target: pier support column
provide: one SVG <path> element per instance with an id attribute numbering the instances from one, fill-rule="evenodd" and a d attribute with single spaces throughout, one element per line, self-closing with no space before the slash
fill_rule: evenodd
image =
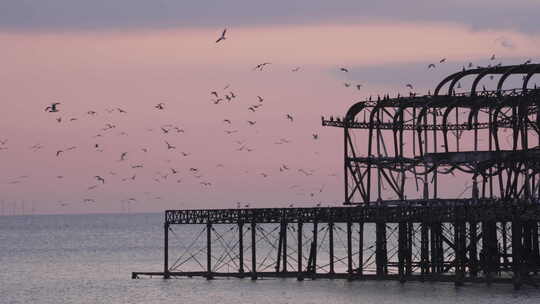
<path id="1" fill-rule="evenodd" d="M 297 240 L 298 244 L 297 245 L 297 255 L 298 253 L 297 260 L 298 265 L 297 268 L 297 280 L 301 281 L 304 279 L 303 276 L 303 224 L 302 222 L 298 222 L 297 229 Z"/>
<path id="2" fill-rule="evenodd" d="M 522 256 L 522 224 L 520 219 L 515 216 L 512 222 L 512 260 L 513 280 L 514 290 L 520 290 L 522 283 L 522 271 L 521 266 L 523 261 Z"/>
<path id="3" fill-rule="evenodd" d="M 280 228 L 278 244 L 277 256 L 276 265 L 275 270 L 276 268 L 276 272 L 280 272 L 280 266 L 282 272 L 287 272 L 287 224 L 286 222 L 282 220 L 280 224 Z"/>
<path id="4" fill-rule="evenodd" d="M 412 263 L 413 255 L 412 251 L 413 253 L 414 231 L 414 226 L 413 222 L 410 222 L 406 225 L 408 226 L 407 233 L 407 253 L 405 261 L 405 270 L 406 276 L 411 276 L 412 274 L 413 268 Z"/>
<path id="5" fill-rule="evenodd" d="M 256 223 L 252 221 L 251 226 L 251 252 L 252 258 L 251 256 L 252 263 L 251 276 L 251 280 L 256 280 L 257 278 L 257 270 L 256 247 Z"/>
<path id="6" fill-rule="evenodd" d="M 238 234 L 239 240 L 239 273 L 243 274 L 244 272 L 244 253 L 243 228 L 244 224 L 243 223 L 239 223 L 238 225 L 239 231 L 239 236 Z"/>
<path id="7" fill-rule="evenodd" d="M 420 264 L 421 272 L 421 279 L 424 281 L 429 273 L 429 227 L 427 223 L 423 222 L 424 223 L 421 223 L 421 258 Z"/>
<path id="8" fill-rule="evenodd" d="M 170 277 L 169 269 L 168 264 L 168 240 L 169 224 L 170 223 L 166 222 L 164 224 L 164 271 L 163 278 L 165 279 L 169 279 Z"/>
<path id="9" fill-rule="evenodd" d="M 207 223 L 207 273 L 206 277 L 208 281 L 209 280 L 213 279 L 212 272 L 212 256 L 211 249 L 212 225 L 209 221 L 209 223 Z"/>
<path id="10" fill-rule="evenodd" d="M 315 279 L 315 275 L 317 270 L 317 264 L 318 234 L 318 223 L 314 221 L 313 226 L 313 238 L 310 249 L 310 253 L 308 261 L 308 272 L 312 275 L 312 279 Z"/>
<path id="11" fill-rule="evenodd" d="M 376 260 L 376 272 L 377 278 L 382 279 L 387 273 L 387 263 L 386 228 L 386 222 L 380 222 L 376 224 L 376 254 L 375 252 Z"/>
<path id="12" fill-rule="evenodd" d="M 328 224 L 329 234 L 329 260 L 330 258 L 329 265 L 329 272 L 330 274 L 334 274 L 335 273 L 334 268 L 334 224 L 335 223 L 331 222 Z"/>
<path id="13" fill-rule="evenodd" d="M 363 263 L 364 235 L 364 224 L 363 222 L 359 222 L 359 238 L 358 265 L 357 273 L 360 278 L 363 276 Z"/>
<path id="14" fill-rule="evenodd" d="M 346 225 L 347 241 L 347 270 L 349 277 L 349 279 L 352 279 L 353 272 L 352 251 L 352 224 L 349 220 Z"/>
<path id="15" fill-rule="evenodd" d="M 403 284 L 406 280 L 405 262 L 408 249 L 407 230 L 407 222 L 400 222 L 398 228 L 398 269 L 399 281 Z"/>
<path id="16" fill-rule="evenodd" d="M 474 278 L 477 277 L 478 273 L 478 233 L 477 235 L 478 230 L 478 226 L 477 222 L 473 221 L 469 222 L 469 237 L 470 241 L 469 248 L 469 268 L 470 276 Z"/>
<path id="17" fill-rule="evenodd" d="M 287 272 L 288 271 L 287 266 L 287 242 L 287 238 L 288 224 L 289 223 L 285 222 L 283 224 L 283 233 L 282 237 L 283 237 L 282 251 L 283 257 L 282 256 L 283 262 L 282 271 L 285 272 Z"/>
<path id="18" fill-rule="evenodd" d="M 454 224 L 454 254 L 455 276 L 455 280 L 454 282 L 456 286 L 462 286 L 464 281 L 465 271 L 465 264 L 464 266 L 465 258 L 465 250 L 466 250 L 465 246 L 466 242 L 465 237 L 465 223 L 458 219 Z M 458 216 L 457 211 L 455 216 Z"/>

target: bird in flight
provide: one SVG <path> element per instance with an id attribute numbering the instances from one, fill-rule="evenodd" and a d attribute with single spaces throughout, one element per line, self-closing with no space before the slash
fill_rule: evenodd
<path id="1" fill-rule="evenodd" d="M 190 155 L 190 153 L 187 153 L 182 151 L 182 153 L 181 151 L 182 156 L 186 157 Z"/>
<path id="2" fill-rule="evenodd" d="M 86 203 L 95 202 L 95 200 L 93 199 L 86 198 L 82 201 Z"/>
<path id="3" fill-rule="evenodd" d="M 356 86 L 357 90 L 361 90 L 361 89 L 363 85 L 361 84 L 357 84 Z"/>
<path id="4" fill-rule="evenodd" d="M 254 125 L 256 124 L 256 121 L 252 121 L 248 120 L 247 122 L 249 123 L 247 124 Z"/>
<path id="5" fill-rule="evenodd" d="M 492 61 L 496 59 L 495 54 L 493 54 L 490 59 L 491 61 L 492 59 Z"/>
<path id="6" fill-rule="evenodd" d="M 228 119 L 224 119 L 223 122 L 226 123 L 231 124 L 231 121 Z"/>
<path id="7" fill-rule="evenodd" d="M 53 103 L 45 108 L 45 112 L 59 112 L 59 109 L 58 111 L 57 106 L 61 104 L 62 103 L 56 102 L 54 103 Z"/>
<path id="8" fill-rule="evenodd" d="M 61 156 L 59 155 L 65 151 L 62 150 L 58 150 L 56 153 L 57 158 L 59 156 Z"/>
<path id="9" fill-rule="evenodd" d="M 128 113 L 126 111 L 120 108 L 116 108 L 116 110 L 120 113 L 124 113 L 122 114 Z"/>
<path id="10" fill-rule="evenodd" d="M 264 100 L 264 98 L 260 96 L 257 96 L 259 102 L 262 103 Z"/>
<path id="11" fill-rule="evenodd" d="M 439 63 L 443 63 L 446 62 L 447 59 L 446 58 L 442 58 L 439 62 Z"/>
<path id="12" fill-rule="evenodd" d="M 428 65 L 428 69 L 437 67 L 435 65 L 435 64 L 432 63 Z"/>
<path id="13" fill-rule="evenodd" d="M 167 148 L 168 150 L 172 149 L 176 149 L 177 148 L 166 141 L 164 142 L 167 144 Z"/>
<path id="14" fill-rule="evenodd" d="M 127 152 L 123 152 L 122 154 L 121 152 L 120 161 L 124 161 L 126 156 L 127 156 Z"/>
<path id="15" fill-rule="evenodd" d="M 160 110 L 164 110 L 164 103 L 159 103 L 154 107 Z"/>
<path id="16" fill-rule="evenodd" d="M 225 28 L 222 33 L 220 37 L 214 42 L 217 43 L 218 43 L 226 39 L 225 34 L 226 36 L 227 28 Z"/>
<path id="17" fill-rule="evenodd" d="M 235 133 L 239 132 L 237 131 L 239 130 L 225 130 L 224 132 L 229 135 Z"/>
<path id="18" fill-rule="evenodd" d="M 407 86 L 406 87 L 412 90 L 413 90 L 413 85 L 409 83 L 405 85 Z"/>
<path id="19" fill-rule="evenodd" d="M 271 64 L 270 62 L 263 62 L 265 63 L 257 64 L 253 69 L 253 70 L 257 70 L 262 71 L 265 66 Z"/>
<path id="20" fill-rule="evenodd" d="M 350 71 L 346 68 L 342 67 L 341 66 L 340 71 L 344 72 L 348 72 Z"/>
<path id="21" fill-rule="evenodd" d="M 96 179 L 103 184 L 105 183 L 105 179 L 103 177 L 99 176 L 95 176 Z"/>
<path id="22" fill-rule="evenodd" d="M 288 114 L 286 114 L 286 118 L 289 119 L 292 123 L 294 119 L 292 115 Z"/>
<path id="23" fill-rule="evenodd" d="M 312 135 L 313 139 L 316 140 L 319 138 L 319 135 L 315 133 L 313 134 Z"/>
<path id="24" fill-rule="evenodd" d="M 292 69 L 292 72 L 296 72 L 300 70 L 300 67 L 294 67 L 296 68 Z"/>

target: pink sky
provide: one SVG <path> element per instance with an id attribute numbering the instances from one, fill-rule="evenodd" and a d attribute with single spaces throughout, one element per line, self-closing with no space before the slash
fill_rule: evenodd
<path id="1" fill-rule="evenodd" d="M 535 35 L 509 30 L 476 30 L 454 23 L 413 23 L 381 21 L 366 24 L 238 27 L 229 28 L 227 40 L 219 44 L 214 43 L 222 29 L 190 28 L 141 30 L 59 31 L 0 31 L 1 100 L 4 106 L 0 140 L 9 140 L 0 154 L 2 165 L 0 187 L 6 215 L 15 202 L 20 209 L 24 200 L 27 212 L 31 206 L 41 213 L 122 212 L 122 200 L 136 198 L 130 209 L 137 212 L 160 211 L 166 208 L 217 208 L 236 207 L 237 200 L 255 207 L 287 206 L 291 203 L 301 206 L 322 201 L 337 204 L 343 201 L 342 160 L 342 129 L 321 128 L 320 115 L 342 115 L 352 103 L 371 94 L 407 92 L 404 84 L 412 82 L 419 93 L 425 93 L 447 74 L 458 70 L 469 61 L 479 65 L 487 64 L 491 55 L 496 53 L 497 61 L 510 64 L 540 57 L 540 39 Z M 232 90 L 238 97 L 230 103 L 213 105 L 210 93 L 213 89 L 222 94 Z M 185 133 L 161 134 L 159 126 L 173 124 L 185 129 Z M 447 190 L 448 196 L 460 193 L 465 180 L 455 180 Z M 44 113 L 43 108 L 54 101 L 62 102 L 59 113 Z M 257 102 L 257 95 L 264 97 L 263 106 L 255 114 L 246 109 Z M 427 64 L 447 57 L 449 62 L 427 72 Z M 107 183 L 89 191 L 88 187 L 97 184 L 94 175 L 104 176 Z M 262 73 L 251 69 L 260 62 L 273 62 Z M 178 169 L 179 173 L 157 182 L 155 177 L 171 172 L 170 168 Z M 343 86 L 344 82 L 364 84 L 361 91 Z M 71 146 L 78 147 L 56 158 L 56 151 Z M 128 113 L 107 113 L 106 108 L 124 108 Z M 195 178 L 189 171 L 190 167 L 199 168 L 202 178 Z M 117 128 L 105 132 L 101 131 L 106 123 L 115 123 Z M 153 106 L 164 101 L 167 110 L 159 111 Z M 176 150 L 167 151 L 164 139 L 176 146 Z M 36 144 L 44 145 L 40 151 L 34 152 L 28 148 Z M 96 152 L 92 146 L 98 142 L 105 152 Z M 313 175 L 305 176 L 297 169 L 312 170 Z M 118 161 L 122 152 L 128 152 L 126 162 Z M 337 71 L 343 65 L 352 71 L 347 74 Z M 286 172 L 278 171 L 284 163 L 292 169 Z M 236 151 L 243 144 L 253 152 Z M 90 109 L 99 113 L 94 117 L 84 114 Z M 290 140 L 290 144 L 274 144 L 283 138 Z M 284 117 L 291 113 L 295 119 L 292 124 Z M 246 120 L 257 120 L 256 126 L 249 127 Z M 121 180 L 137 174 L 135 182 Z M 134 164 L 145 164 L 143 169 L 131 169 Z M 224 133 L 225 129 L 239 131 L 229 136 Z M 84 198 L 94 199 L 96 203 L 82 203 Z M 512 47 L 500 45 L 502 40 L 511 42 Z M 320 140 L 312 140 L 312 133 L 320 134 Z M 232 120 L 231 127 L 223 123 L 224 118 Z M 201 186 L 200 181 L 213 183 L 210 187 Z M 290 72 L 296 66 L 302 67 L 299 72 Z M 62 124 L 55 121 L 58 115 L 63 118 Z M 191 153 L 188 157 L 181 156 L 180 151 Z M 105 136 L 93 138 L 99 133 Z"/>

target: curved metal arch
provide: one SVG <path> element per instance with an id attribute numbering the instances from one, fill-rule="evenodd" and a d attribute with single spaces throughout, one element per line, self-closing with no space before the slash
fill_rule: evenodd
<path id="1" fill-rule="evenodd" d="M 528 83 L 531 78 L 536 74 L 539 74 L 540 72 L 540 66 L 534 66 L 525 77 L 523 81 L 523 85 L 522 88 L 523 90 L 527 90 Z"/>
<path id="2" fill-rule="evenodd" d="M 515 68 L 510 69 L 502 75 L 498 82 L 497 87 L 497 93 L 500 95 L 502 92 L 502 87 L 504 84 L 504 83 L 509 76 L 516 73 L 513 72 L 515 71 L 520 67 L 518 66 L 513 67 Z"/>
<path id="3" fill-rule="evenodd" d="M 437 86 L 434 92 L 434 96 L 438 96 L 440 91 L 444 85 L 451 81 L 448 91 L 448 95 L 451 95 L 454 85 L 460 80 L 464 77 L 470 75 L 477 75 L 485 73 L 488 74 L 504 74 L 512 70 L 511 74 L 527 73 L 531 69 L 535 69 L 540 68 L 540 64 L 522 64 L 520 65 L 504 66 L 500 66 L 481 68 L 474 69 L 462 71 L 452 74 L 443 79 Z"/>
<path id="4" fill-rule="evenodd" d="M 356 103 L 349 108 L 345 116 L 345 119 L 347 122 L 354 121 L 354 119 L 358 113 L 359 113 L 366 107 L 366 103 L 362 101 Z"/>

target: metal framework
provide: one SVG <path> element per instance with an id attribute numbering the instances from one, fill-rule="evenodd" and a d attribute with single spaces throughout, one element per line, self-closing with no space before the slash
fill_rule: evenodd
<path id="1" fill-rule="evenodd" d="M 369 99 L 352 105 L 343 118 L 322 119 L 322 125 L 344 128 L 345 207 L 196 210 L 170 210 L 165 213 L 164 236 L 164 272 L 133 272 L 132 277 L 159 275 L 165 278 L 185 276 L 202 276 L 209 279 L 220 276 L 245 277 L 270 277 L 376 279 L 451 281 L 458 285 L 468 282 L 511 282 L 519 289 L 523 283 L 536 284 L 540 267 L 539 231 L 540 213 L 540 90 L 528 87 L 529 80 L 540 71 L 540 65 L 516 65 L 465 70 L 448 76 L 436 88 L 433 95 Z M 500 76 L 495 90 L 477 89 L 484 77 Z M 514 75 L 522 76 L 522 86 L 518 89 L 504 89 L 505 81 Z M 455 89 L 465 77 L 473 77 L 470 93 L 456 93 Z M 179 238 L 179 245 L 169 246 L 169 233 Z M 456 181 L 470 179 L 470 186 L 457 188 Z M 170 264 L 169 254 L 176 251 L 183 252 Z M 185 228 L 183 233 L 174 231 L 176 226 Z M 447 84 L 447 94 L 440 94 Z M 471 195 L 467 198 L 460 198 L 467 192 Z"/>

